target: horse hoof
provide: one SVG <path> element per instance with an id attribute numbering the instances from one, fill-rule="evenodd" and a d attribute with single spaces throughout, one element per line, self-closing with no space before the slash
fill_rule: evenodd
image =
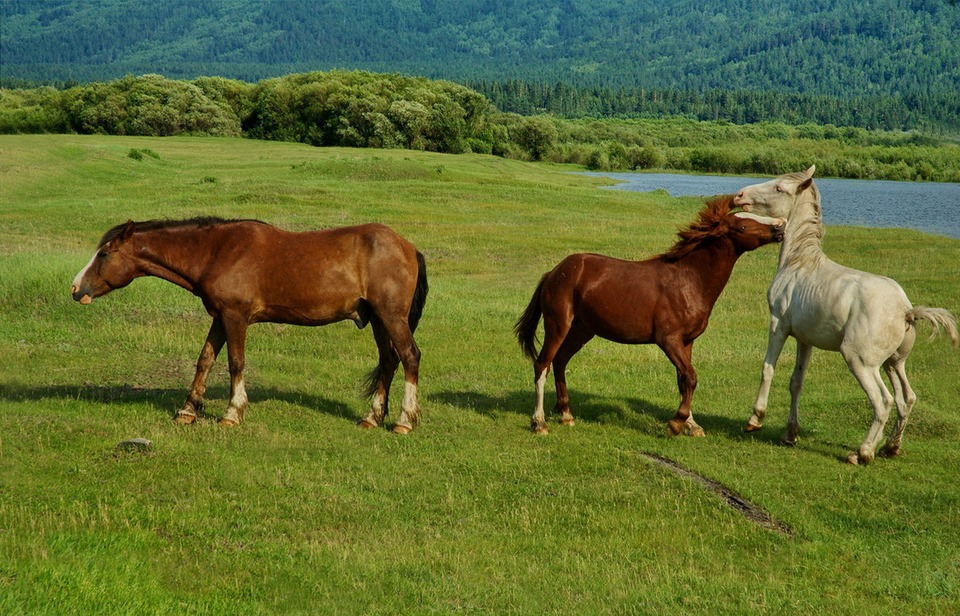
<path id="1" fill-rule="evenodd" d="M 561 425 L 566 426 L 573 426 L 575 425 L 575 421 L 572 417 L 570 418 L 563 418 L 561 421 Z"/>
<path id="2" fill-rule="evenodd" d="M 706 437 L 704 430 L 699 426 L 690 427 L 686 434 L 691 437 Z"/>
<path id="3" fill-rule="evenodd" d="M 791 447 L 791 448 L 795 446 L 796 444 L 796 439 L 792 440 L 790 440 L 786 438 L 782 438 L 780 441 L 781 446 Z"/>
<path id="4" fill-rule="evenodd" d="M 846 459 L 846 463 L 852 465 L 859 465 L 859 457 L 857 453 L 850 453 Z"/>
<path id="5" fill-rule="evenodd" d="M 683 433 L 686 426 L 686 423 L 676 423 L 672 420 L 668 421 L 667 428 L 667 432 L 668 436 L 677 436 Z"/>
<path id="6" fill-rule="evenodd" d="M 744 431 L 748 433 L 758 431 L 762 429 L 762 426 L 748 423 L 743 429 Z"/>
<path id="7" fill-rule="evenodd" d="M 546 425 L 541 424 L 539 425 L 534 425 L 530 428 L 534 434 L 542 436 L 543 435 L 548 435 L 549 431 Z"/>
<path id="8" fill-rule="evenodd" d="M 400 424 L 394 426 L 393 430 L 392 430 L 394 434 L 402 435 L 406 435 L 410 433 L 412 428 Z"/>
<path id="9" fill-rule="evenodd" d="M 878 454 L 883 457 L 890 458 L 897 457 L 900 453 L 900 447 L 889 447 L 889 446 L 882 449 Z"/>
<path id="10" fill-rule="evenodd" d="M 194 423 L 197 419 L 196 415 L 189 414 L 185 413 L 179 413 L 174 417 L 174 422 L 179 425 L 189 425 Z"/>
<path id="11" fill-rule="evenodd" d="M 356 423 L 362 429 L 372 429 L 378 427 L 377 424 L 366 419 L 362 419 Z"/>
<path id="12" fill-rule="evenodd" d="M 240 422 L 227 418 L 223 418 L 218 421 L 219 426 L 228 428 L 238 426 Z"/>

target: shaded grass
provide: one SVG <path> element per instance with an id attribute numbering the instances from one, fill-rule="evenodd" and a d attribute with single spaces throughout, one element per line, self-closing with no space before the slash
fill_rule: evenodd
<path id="1" fill-rule="evenodd" d="M 39 613 L 197 612 L 266 613 L 590 613 L 949 612 L 959 606 L 960 424 L 956 410 L 960 356 L 943 341 L 918 341 L 907 370 L 920 398 L 907 430 L 902 457 L 855 469 L 839 461 L 862 440 L 871 416 L 865 398 L 837 355 L 814 353 L 804 397 L 801 442 L 791 450 L 775 445 L 786 423 L 792 344 L 783 352 L 764 432 L 744 435 L 766 341 L 765 291 L 777 262 L 773 247 L 744 255 L 693 353 L 700 380 L 694 406 L 707 439 L 667 439 L 662 426 L 676 408 L 675 373 L 658 349 L 592 341 L 567 371 L 577 425 L 538 439 L 527 432 L 532 401 L 529 367 L 510 331 L 540 275 L 571 251 L 593 251 L 637 259 L 665 250 L 701 205 L 695 200 L 595 190 L 604 181 L 566 174 L 564 169 L 479 156 L 447 156 L 401 151 L 339 150 L 243 140 L 74 137 L 2 137 L 0 212 L 0 561 L 0 611 Z M 421 326 L 423 425 L 408 438 L 354 428 L 365 407 L 359 384 L 376 359 L 372 336 L 346 323 L 317 329 L 265 324 L 250 329 L 246 359 L 251 412 L 238 430 L 220 430 L 213 420 L 226 406 L 226 369 L 221 361 L 210 376 L 209 416 L 186 430 L 169 421 L 185 393 L 209 320 L 196 298 L 166 282 L 144 279 L 82 308 L 69 300 L 68 285 L 106 229 L 124 220 L 201 215 L 261 218 L 294 230 L 377 220 L 391 225 L 426 253 L 432 288 Z M 960 242 L 901 230 L 828 229 L 825 249 L 836 261 L 897 278 L 914 302 L 958 310 Z M 749 498 L 796 531 L 790 539 L 757 527 L 696 484 L 650 464 L 644 452 L 672 458 Z M 147 454 L 117 452 L 116 443 L 139 435 L 155 442 Z M 132 148 L 156 153 L 137 161 L 127 156 Z"/>

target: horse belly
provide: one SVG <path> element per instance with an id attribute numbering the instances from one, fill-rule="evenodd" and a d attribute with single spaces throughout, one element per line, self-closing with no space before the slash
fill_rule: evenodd
<path id="1" fill-rule="evenodd" d="M 589 310 L 582 310 L 577 318 L 597 336 L 615 342 L 623 344 L 645 344 L 653 341 L 653 319 L 641 310 L 633 309 L 613 309 L 600 313 Z"/>
<path id="2" fill-rule="evenodd" d="M 278 276 L 268 277 L 261 280 L 255 320 L 302 325 L 322 325 L 348 319 L 358 320 L 363 293 L 356 278 L 349 271 L 335 267 L 325 271 L 309 267 L 309 262 L 294 270 L 289 270 Z"/>

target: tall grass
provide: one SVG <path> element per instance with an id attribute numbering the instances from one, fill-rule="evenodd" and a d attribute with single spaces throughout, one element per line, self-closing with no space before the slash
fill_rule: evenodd
<path id="1" fill-rule="evenodd" d="M 664 613 L 947 613 L 960 609 L 960 420 L 957 413 L 960 355 L 943 340 L 918 342 L 907 369 L 919 397 L 899 458 L 851 468 L 841 458 L 861 441 L 871 418 L 865 397 L 836 354 L 815 353 L 803 400 L 800 444 L 789 450 L 775 444 L 786 422 L 791 347 L 782 356 L 765 431 L 752 436 L 741 433 L 755 394 L 766 337 L 765 290 L 777 263 L 774 246 L 744 255 L 693 354 L 700 380 L 694 406 L 706 439 L 666 438 L 664 425 L 678 403 L 673 368 L 658 349 L 591 341 L 567 372 L 577 425 L 538 439 L 527 431 L 532 402 L 531 372 L 510 331 L 540 275 L 571 251 L 592 251 L 637 259 L 665 250 L 701 205 L 697 200 L 596 189 L 604 181 L 566 173 L 567 169 L 488 157 L 338 149 L 232 139 L 64 137 L 0 137 L 0 613 Z M 165 282 L 144 278 L 83 308 L 69 299 L 69 281 L 86 262 L 103 230 L 129 218 L 185 217 L 200 214 L 260 218 L 290 229 L 318 228 L 374 220 L 390 224 L 426 254 L 432 289 L 421 325 L 423 423 L 409 438 L 354 427 L 366 406 L 357 392 L 376 358 L 372 335 L 345 323 L 318 329 L 262 324 L 250 329 L 246 361 L 251 409 L 242 427 L 224 431 L 210 418 L 184 429 L 170 420 L 185 393 L 209 320 L 196 298 Z M 837 261 L 899 279 L 914 302 L 960 311 L 960 241 L 900 230 L 829 228 L 825 249 Z M 644 452 L 665 456 L 730 487 L 791 527 L 790 537 L 764 530 L 688 479 L 671 474 L 643 457 Z M 216 415 L 227 407 L 224 359 L 211 374 L 207 408 Z M 149 453 L 121 452 L 115 444 L 136 436 L 154 441 Z M 136 160 L 132 150 L 156 153 Z"/>

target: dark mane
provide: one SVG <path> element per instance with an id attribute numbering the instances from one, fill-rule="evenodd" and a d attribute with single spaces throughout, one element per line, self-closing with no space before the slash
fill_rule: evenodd
<path id="1" fill-rule="evenodd" d="M 225 219 L 214 216 L 201 216 L 188 219 L 178 220 L 165 219 L 134 222 L 133 232 L 148 231 L 188 227 L 205 228 L 223 224 L 238 222 L 252 222 L 266 224 L 261 221 L 252 219 Z M 116 239 L 124 232 L 129 223 L 122 223 L 110 229 L 105 233 L 98 244 L 98 249 Z"/>
<path id="2" fill-rule="evenodd" d="M 705 206 L 698 214 L 698 218 L 685 229 L 680 230 L 677 234 L 679 239 L 672 248 L 661 256 L 670 261 L 675 261 L 685 256 L 691 252 L 703 242 L 709 238 L 721 236 L 729 229 L 724 220 L 733 207 L 734 194 L 715 197 L 707 202 Z"/>

